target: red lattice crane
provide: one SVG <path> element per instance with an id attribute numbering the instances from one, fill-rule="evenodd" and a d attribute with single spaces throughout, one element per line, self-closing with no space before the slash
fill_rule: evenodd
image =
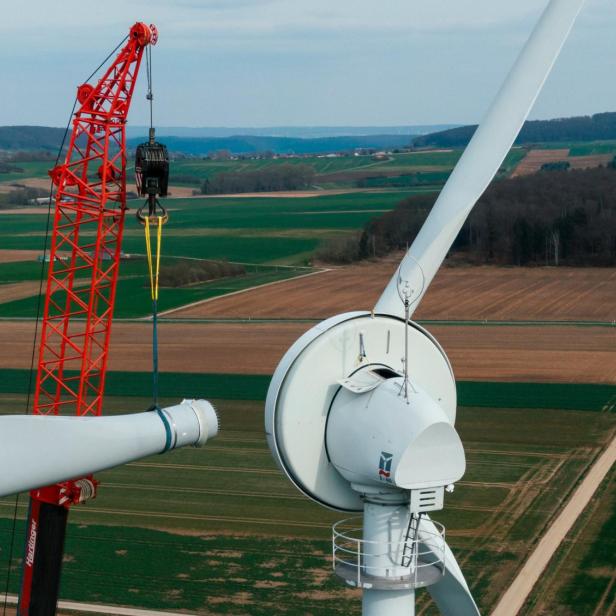
<path id="1" fill-rule="evenodd" d="M 41 331 L 34 405 L 34 414 L 101 415 L 109 346 L 126 208 L 126 155 L 125 126 L 144 50 L 158 41 L 156 27 L 137 22 L 131 29 L 124 45 L 96 85 L 84 84 L 77 88 L 77 105 L 65 161 L 49 172 L 55 188 L 55 206 L 44 311 Z M 19 608 L 21 616 L 54 615 L 58 596 L 64 539 L 69 506 L 94 496 L 97 484 L 91 476 L 32 491 Z"/>

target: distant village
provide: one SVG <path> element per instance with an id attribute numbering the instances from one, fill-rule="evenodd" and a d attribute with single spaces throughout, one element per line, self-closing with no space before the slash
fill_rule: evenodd
<path id="1" fill-rule="evenodd" d="M 182 159 L 197 158 L 203 160 L 221 161 L 240 160 L 268 160 L 291 159 L 313 159 L 342 158 L 366 156 L 370 156 L 376 161 L 380 161 L 389 160 L 393 154 L 411 152 L 417 150 L 412 148 L 398 148 L 390 150 L 378 150 L 374 148 L 357 148 L 352 151 L 340 151 L 316 154 L 314 153 L 277 153 L 270 151 L 236 154 L 228 150 L 218 150 L 210 153 L 206 156 L 191 155 L 182 153 L 174 153 L 173 157 L 177 159 Z"/>

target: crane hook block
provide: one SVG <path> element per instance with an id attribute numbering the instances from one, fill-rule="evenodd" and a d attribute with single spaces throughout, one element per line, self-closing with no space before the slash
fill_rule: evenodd
<path id="1" fill-rule="evenodd" d="M 136 184 L 139 195 L 144 196 L 156 196 L 165 197 L 168 193 L 169 165 L 169 157 L 167 147 L 160 143 L 152 140 L 137 146 L 135 158 L 135 172 Z"/>

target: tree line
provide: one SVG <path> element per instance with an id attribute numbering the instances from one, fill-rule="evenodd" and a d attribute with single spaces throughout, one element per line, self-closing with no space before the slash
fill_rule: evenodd
<path id="1" fill-rule="evenodd" d="M 162 287 L 172 287 L 176 288 L 188 286 L 211 280 L 228 277 L 243 276 L 246 272 L 243 265 L 221 261 L 178 260 L 174 263 L 168 264 L 162 266 L 160 271 L 159 282 Z"/>
<path id="2" fill-rule="evenodd" d="M 18 206 L 29 205 L 34 199 L 42 197 L 49 197 L 49 191 L 42 189 L 30 187 L 24 187 L 4 193 L 0 193 L 0 209 L 7 209 Z"/>
<path id="3" fill-rule="evenodd" d="M 541 265 L 600 266 L 616 266 L 616 170 L 611 166 L 607 168 L 544 171 L 533 175 L 494 182 L 478 202 L 453 244 L 451 253 L 471 263 L 523 266 Z M 328 246 L 321 252 L 321 258 L 341 262 L 385 255 L 394 250 L 405 249 L 418 233 L 435 200 L 434 195 L 411 196 L 400 202 L 395 209 L 371 220 L 357 240 L 351 241 L 347 238 L 336 246 Z"/>
<path id="4" fill-rule="evenodd" d="M 608 112 L 587 116 L 582 116 L 549 120 L 526 121 L 516 140 L 517 144 L 549 142 L 591 141 L 616 139 L 616 112 Z M 429 134 L 414 138 L 412 144 L 415 147 L 466 147 L 478 125 L 469 125 Z"/>
<path id="5" fill-rule="evenodd" d="M 207 179 L 202 183 L 201 190 L 202 194 L 224 194 L 258 192 L 292 191 L 310 188 L 314 180 L 315 171 L 312 165 L 283 163 L 270 165 L 261 169 L 247 171 L 227 172 L 220 172 Z"/>

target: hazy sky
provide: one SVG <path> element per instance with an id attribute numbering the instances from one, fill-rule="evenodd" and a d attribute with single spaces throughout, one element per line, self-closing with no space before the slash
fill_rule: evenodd
<path id="1" fill-rule="evenodd" d="M 482 116 L 548 0 L 24 0 L 18 3 L 1 0 L 0 59 L 3 86 L 0 102 L 0 124 L 26 124 L 65 125 L 76 87 L 124 36 L 134 21 L 141 20 L 157 24 L 161 37 L 153 52 L 156 124 L 170 126 L 373 125 L 477 122 Z M 589 0 L 531 116 L 545 118 L 616 110 L 616 2 L 612 0 Z M 129 121 L 133 124 L 146 124 L 143 72 Z"/>

